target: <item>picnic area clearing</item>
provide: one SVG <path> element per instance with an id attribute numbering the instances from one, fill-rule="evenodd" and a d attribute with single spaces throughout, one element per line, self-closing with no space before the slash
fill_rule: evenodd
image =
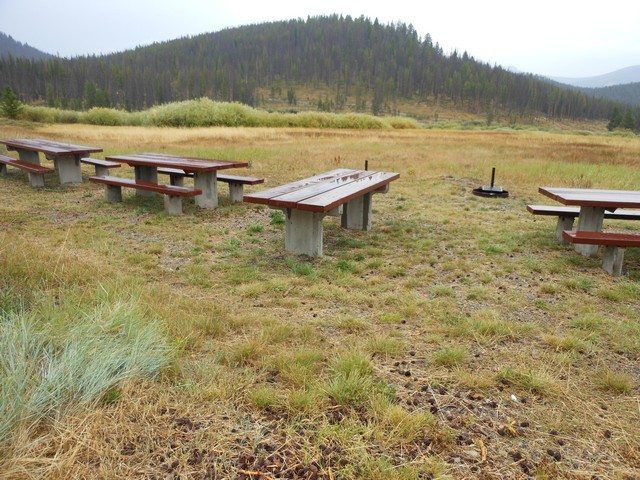
<path id="1" fill-rule="evenodd" d="M 189 478 L 412 479 L 429 478 L 637 478 L 640 474 L 640 422 L 638 416 L 640 361 L 640 249 L 629 248 L 624 257 L 625 274 L 614 278 L 601 269 L 602 258 L 576 255 L 572 246 L 556 241 L 556 217 L 530 214 L 526 205 L 540 203 L 539 186 L 630 190 L 640 188 L 640 140 L 636 137 L 515 131 L 248 129 L 218 128 L 186 129 L 2 124 L 4 138 L 41 138 L 104 149 L 95 158 L 151 152 L 249 163 L 235 174 L 265 179 L 265 185 L 244 185 L 245 195 L 338 169 L 363 169 L 400 174 L 387 194 L 375 196 L 371 231 L 343 229 L 337 216 L 324 219 L 324 257 L 310 258 L 285 252 L 283 215 L 263 205 L 232 202 L 224 190 L 215 209 L 205 209 L 185 200 L 182 217 L 165 213 L 162 196 L 142 197 L 123 189 L 123 204 L 104 202 L 104 187 L 87 181 L 69 188 L 54 181 L 33 189 L 21 170 L 9 168 L 0 181 L 0 301 L 3 334 L 20 325 L 15 316 L 27 309 L 40 335 L 49 335 L 55 360 L 62 360 L 71 337 L 55 333 L 94 319 L 88 312 L 133 304 L 143 320 L 161 325 L 169 367 L 159 361 L 158 374 L 130 378 L 97 395 L 94 403 L 63 404 L 56 421 L 0 423 L 0 473 L 16 479 L 26 471 L 33 477 L 104 478 L 176 477 Z M 493 199 L 472 195 L 494 166 L 509 198 Z M 638 221 L 607 219 L 607 228 L 623 233 L 639 233 Z M 103 335 L 137 336 L 135 329 L 104 328 Z M 116 175 L 133 179 L 133 169 L 123 164 Z M 95 174 L 94 165 L 81 165 L 84 179 Z"/>

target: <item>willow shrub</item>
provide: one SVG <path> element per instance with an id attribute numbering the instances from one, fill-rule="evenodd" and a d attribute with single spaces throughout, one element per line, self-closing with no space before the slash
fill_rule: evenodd
<path id="1" fill-rule="evenodd" d="M 41 420 L 61 417 L 100 400 L 126 379 L 153 376 L 172 361 L 172 353 L 159 324 L 145 320 L 134 304 L 125 302 L 112 305 L 102 305 L 89 312 L 79 312 L 76 317 L 63 322 L 49 320 L 46 313 L 0 312 L 0 442 L 0 446 L 11 444 L 12 435 L 21 429 L 37 426 Z"/>
<path id="2" fill-rule="evenodd" d="M 146 111 L 134 112 L 108 108 L 93 108 L 86 112 L 76 112 L 43 107 L 26 106 L 21 118 L 31 121 L 45 123 L 83 123 L 107 126 L 150 126 L 173 127 L 209 127 L 214 126 L 237 127 L 276 127 L 350 129 L 416 129 L 421 127 L 414 119 L 399 117 L 380 117 L 358 113 L 335 113 L 310 111 L 295 113 L 270 112 L 234 102 L 216 102 L 208 98 L 201 98 L 192 100 L 176 102 L 156 106 Z"/>

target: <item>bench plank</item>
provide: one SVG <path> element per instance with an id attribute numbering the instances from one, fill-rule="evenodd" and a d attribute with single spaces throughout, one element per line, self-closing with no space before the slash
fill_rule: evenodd
<path id="1" fill-rule="evenodd" d="M 105 185 L 105 192 L 106 200 L 111 203 L 122 201 L 121 187 L 125 187 L 160 193 L 164 194 L 164 198 L 165 210 L 172 215 L 182 215 L 182 197 L 187 196 L 196 196 L 202 193 L 201 189 L 170 185 L 166 185 L 136 180 L 127 178 L 106 176 L 89 177 L 90 182 L 101 183 Z"/>
<path id="2" fill-rule="evenodd" d="M 80 161 L 85 164 L 94 165 L 95 171 L 96 176 L 109 176 L 109 168 L 117 168 L 122 167 L 120 163 L 88 157 L 84 158 L 81 158 Z"/>
<path id="3" fill-rule="evenodd" d="M 640 234 L 630 234 L 607 232 L 573 231 L 563 231 L 563 236 L 571 243 L 600 245 L 620 247 L 640 247 Z"/>
<path id="4" fill-rule="evenodd" d="M 191 188 L 171 185 L 158 184 L 150 182 L 135 181 L 134 179 L 108 176 L 93 176 L 88 179 L 93 182 L 116 186 L 132 188 L 160 193 L 172 196 L 194 196 L 203 193 L 200 189 Z"/>
<path id="5" fill-rule="evenodd" d="M 578 218 L 581 209 L 578 207 L 552 206 L 542 205 L 527 205 L 527 210 L 534 215 L 559 216 Z M 640 210 L 618 209 L 614 211 L 605 210 L 604 217 L 608 219 L 636 220 L 640 220 Z"/>
<path id="6" fill-rule="evenodd" d="M 221 174 L 217 174 L 217 181 L 228 183 L 233 183 L 247 185 L 253 185 L 260 184 L 264 183 L 265 179 L 263 178 L 259 178 L 243 176 L 229 175 Z"/>
<path id="7" fill-rule="evenodd" d="M 567 230 L 563 232 L 563 236 L 567 241 L 577 244 L 600 245 L 605 246 L 602 268 L 608 273 L 613 276 L 618 276 L 622 274 L 622 270 L 625 252 L 627 247 L 640 247 L 640 235 L 636 234 L 630 234 L 606 232 L 574 231 Z"/>
<path id="8" fill-rule="evenodd" d="M 33 173 L 43 174 L 48 173 L 53 173 L 56 171 L 50 168 L 35 164 L 19 160 L 14 159 L 8 156 L 0 155 L 0 163 L 6 165 L 10 165 L 27 171 Z"/>

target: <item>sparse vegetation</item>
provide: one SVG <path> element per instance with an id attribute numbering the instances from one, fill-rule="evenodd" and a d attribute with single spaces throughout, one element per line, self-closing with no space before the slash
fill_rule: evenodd
<path id="1" fill-rule="evenodd" d="M 324 219 L 325 257 L 313 259 L 286 254 L 282 213 L 257 206 L 227 202 L 223 188 L 219 209 L 203 210 L 186 200 L 182 217 L 163 215 L 161 198 L 138 199 L 132 192 L 119 204 L 107 204 L 101 187 L 87 182 L 75 187 L 61 187 L 53 180 L 40 190 L 30 187 L 23 172 L 14 169 L 0 179 L 3 201 L 0 205 L 0 364 L 14 368 L 2 372 L 1 409 L 0 478 L 135 478 L 139 477 L 316 479 L 533 478 L 635 478 L 639 476 L 638 369 L 640 365 L 640 251 L 626 251 L 626 276 L 615 279 L 600 271 L 600 259 L 587 259 L 555 241 L 555 219 L 529 216 L 524 205 L 540 201 L 537 186 L 581 183 L 604 188 L 636 189 L 640 182 L 640 142 L 631 136 L 501 130 L 196 128 L 46 124 L 6 121 L 0 127 L 5 138 L 38 137 L 104 147 L 104 155 L 152 150 L 251 162 L 250 175 L 266 177 L 268 188 L 335 168 L 361 168 L 366 158 L 370 169 L 400 172 L 389 193 L 374 195 L 372 231 L 344 231 L 335 217 Z M 470 191 L 484 182 L 495 165 L 500 183 L 512 193 L 506 200 L 474 197 Z M 24 400 L 7 392 L 23 378 L 30 387 Z M 610 221 L 607 228 L 638 230 L 634 222 Z M 119 175 L 134 175 L 124 167 Z"/>

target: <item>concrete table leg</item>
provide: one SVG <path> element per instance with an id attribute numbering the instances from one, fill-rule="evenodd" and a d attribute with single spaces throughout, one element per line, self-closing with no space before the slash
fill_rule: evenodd
<path id="1" fill-rule="evenodd" d="M 39 153 L 31 150 L 15 149 L 18 153 L 20 160 L 36 165 L 41 165 L 40 160 Z"/>
<path id="2" fill-rule="evenodd" d="M 135 174 L 135 178 L 136 182 L 141 181 L 154 183 L 158 183 L 158 176 L 156 167 L 148 166 L 134 166 Z M 136 196 L 147 197 L 156 195 L 156 192 L 141 190 L 136 188 Z"/>
<path id="3" fill-rule="evenodd" d="M 580 231 L 587 231 L 598 232 L 602 231 L 604 216 L 604 207 L 586 207 L 582 206 L 580 210 L 578 225 L 577 229 Z M 580 244 L 576 244 L 574 249 L 584 256 L 588 256 L 593 257 L 597 256 L 598 249 L 599 245 Z"/>
<path id="4" fill-rule="evenodd" d="M 344 205 L 341 221 L 341 226 L 350 229 L 368 231 L 371 229 L 372 208 L 372 193 L 368 193 L 362 196 L 352 199 Z"/>
<path id="5" fill-rule="evenodd" d="M 312 257 L 321 257 L 323 253 L 323 223 L 324 213 L 320 213 L 290 209 L 286 209 L 285 212 L 286 221 L 285 226 L 285 247 L 288 252 L 296 254 L 303 254 Z"/>
<path id="6" fill-rule="evenodd" d="M 194 177 L 194 188 L 202 190 L 202 194 L 194 197 L 196 205 L 202 208 L 214 208 L 218 206 L 217 174 L 214 170 L 213 172 L 195 172 Z"/>
<path id="7" fill-rule="evenodd" d="M 122 190 L 120 186 L 117 186 L 105 184 L 105 197 L 107 202 L 112 203 L 117 203 L 122 201 Z"/>
<path id="8" fill-rule="evenodd" d="M 65 155 L 61 156 L 53 157 L 55 167 L 58 172 L 60 183 L 61 185 L 70 184 L 78 184 L 82 183 L 82 176 L 80 160 L 80 155 Z"/>

